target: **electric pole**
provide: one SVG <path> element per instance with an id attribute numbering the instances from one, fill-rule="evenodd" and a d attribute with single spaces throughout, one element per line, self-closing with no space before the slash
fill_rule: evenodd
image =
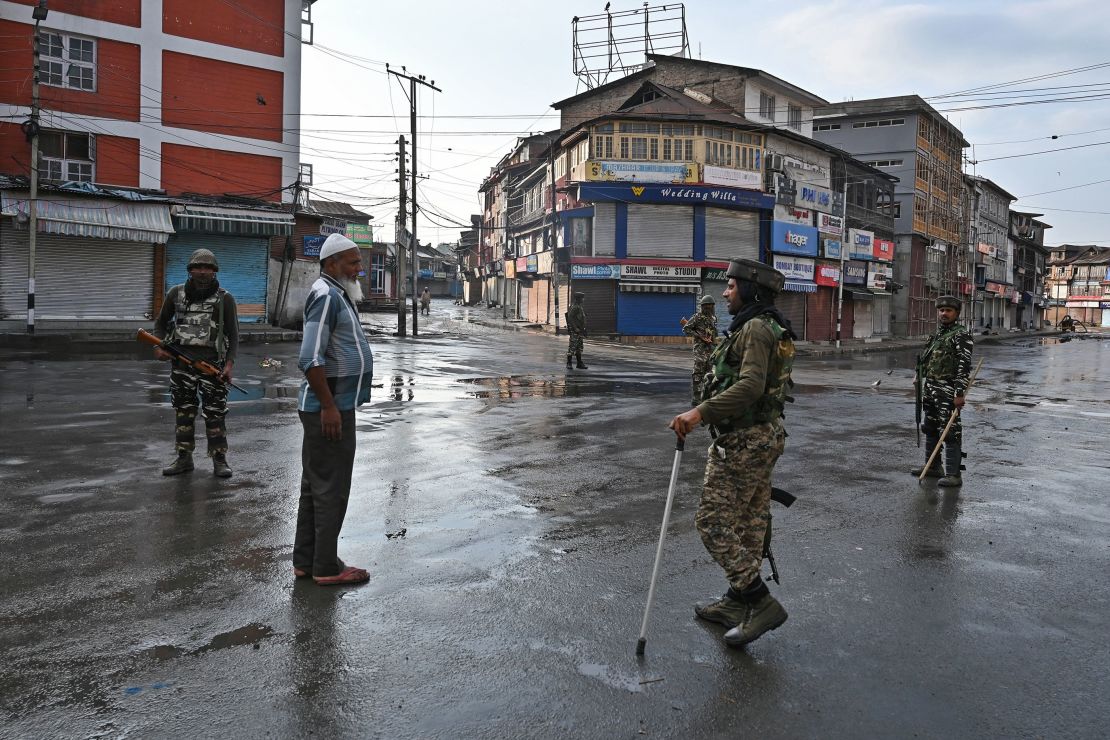
<path id="1" fill-rule="evenodd" d="M 406 192 L 405 151 L 405 138 L 402 134 L 399 138 L 398 168 L 399 196 L 399 207 L 396 224 L 396 245 L 397 252 L 394 270 L 398 301 L 398 322 L 397 337 L 405 337 L 406 333 L 405 299 L 407 278 L 406 273 L 406 253 L 405 244 L 406 204 L 407 196 Z"/>
<path id="2" fill-rule="evenodd" d="M 46 0 L 39 0 L 38 6 L 32 11 L 34 22 L 32 88 L 32 106 L 30 120 L 24 124 L 23 129 L 31 144 L 30 167 L 30 191 L 28 208 L 29 222 L 27 304 L 26 330 L 29 335 L 35 334 L 35 287 L 37 234 L 38 220 L 37 213 L 40 116 L 40 65 L 41 55 L 39 29 L 41 21 L 46 19 L 48 12 Z"/>
<path id="3" fill-rule="evenodd" d="M 413 337 L 418 335 L 418 311 L 417 278 L 419 270 L 417 227 L 418 210 L 417 201 L 417 164 L 418 166 L 416 121 L 417 115 L 417 84 L 423 85 L 437 92 L 442 92 L 441 88 L 435 87 L 434 80 L 428 81 L 424 75 L 413 76 L 408 74 L 406 67 L 402 66 L 402 71 L 398 72 L 390 68 L 387 63 L 386 71 L 400 79 L 407 79 L 409 83 L 408 97 L 410 104 L 410 132 L 412 152 L 411 173 L 411 239 L 413 286 L 412 295 L 412 315 Z"/>

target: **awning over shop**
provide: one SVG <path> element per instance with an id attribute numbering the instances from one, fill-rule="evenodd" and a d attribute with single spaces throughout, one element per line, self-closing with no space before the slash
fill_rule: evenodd
<path id="1" fill-rule="evenodd" d="M 58 235 L 132 242 L 164 244 L 175 231 L 170 217 L 170 205 L 166 203 L 148 203 L 100 198 L 77 198 L 48 193 L 37 200 L 38 232 Z M 29 215 L 29 200 L 26 194 L 5 191 L 0 194 L 0 213 L 5 216 L 12 216 L 24 224 Z"/>
<path id="2" fill-rule="evenodd" d="M 700 288 L 700 284 L 668 283 L 627 282 L 622 282 L 619 289 L 623 292 L 650 293 L 688 293 L 697 294 L 701 292 Z"/>
<path id="3" fill-rule="evenodd" d="M 178 232 L 187 233 L 210 233 L 237 236 L 291 236 L 293 232 L 294 214 L 273 210 L 230 208 L 204 205 L 174 206 L 173 220 Z"/>
<path id="4" fill-rule="evenodd" d="M 879 296 L 890 296 L 893 294 L 889 291 L 877 289 L 872 288 L 868 290 L 872 295 Z"/>
<path id="5" fill-rule="evenodd" d="M 817 286 L 815 282 L 806 280 L 792 280 L 788 279 L 785 282 L 784 290 L 791 292 L 813 293 L 817 291 Z"/>
<path id="6" fill-rule="evenodd" d="M 843 292 L 854 300 L 873 300 L 874 296 L 871 292 L 863 288 L 857 287 L 845 287 Z"/>

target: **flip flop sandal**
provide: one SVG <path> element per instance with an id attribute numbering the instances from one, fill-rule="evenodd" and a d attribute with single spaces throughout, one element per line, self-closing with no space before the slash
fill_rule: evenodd
<path id="1" fill-rule="evenodd" d="M 340 585 L 349 585 L 363 583 L 369 581 L 369 573 L 364 569 L 353 567 L 347 567 L 338 574 L 333 576 L 317 577 L 312 577 L 316 584 L 321 586 Z"/>

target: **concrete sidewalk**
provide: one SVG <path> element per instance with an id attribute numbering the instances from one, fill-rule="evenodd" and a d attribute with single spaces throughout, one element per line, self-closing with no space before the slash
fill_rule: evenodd
<path id="1" fill-rule="evenodd" d="M 134 341 L 139 328 L 152 330 L 154 320 L 134 321 L 106 321 L 44 320 L 36 323 L 34 336 L 27 334 L 25 325 L 22 321 L 0 320 L 0 347 L 22 348 L 35 347 L 64 348 L 69 346 L 100 343 L 113 344 Z M 300 341 L 302 333 L 298 330 L 292 330 L 268 324 L 241 323 L 239 327 L 240 344 L 287 342 Z"/>

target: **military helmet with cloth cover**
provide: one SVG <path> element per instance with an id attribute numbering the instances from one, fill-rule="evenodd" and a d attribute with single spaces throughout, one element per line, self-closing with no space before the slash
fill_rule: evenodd
<path id="1" fill-rule="evenodd" d="M 750 282 L 761 288 L 772 291 L 776 294 L 781 292 L 785 285 L 785 275 L 772 267 L 758 261 L 747 259 L 734 259 L 730 263 L 726 273 L 726 277 Z"/>
<path id="2" fill-rule="evenodd" d="M 210 266 L 215 271 L 219 271 L 218 261 L 213 253 L 207 249 L 201 248 L 194 251 L 191 256 L 187 265 L 187 269 L 197 266 Z"/>
<path id="3" fill-rule="evenodd" d="M 962 306 L 959 298 L 951 295 L 945 295 L 938 298 L 935 303 L 936 309 L 947 308 L 953 308 L 958 312 L 961 310 Z"/>
<path id="4" fill-rule="evenodd" d="M 716 301 L 712 295 L 707 294 L 703 295 L 699 302 L 700 305 L 715 305 Z"/>

